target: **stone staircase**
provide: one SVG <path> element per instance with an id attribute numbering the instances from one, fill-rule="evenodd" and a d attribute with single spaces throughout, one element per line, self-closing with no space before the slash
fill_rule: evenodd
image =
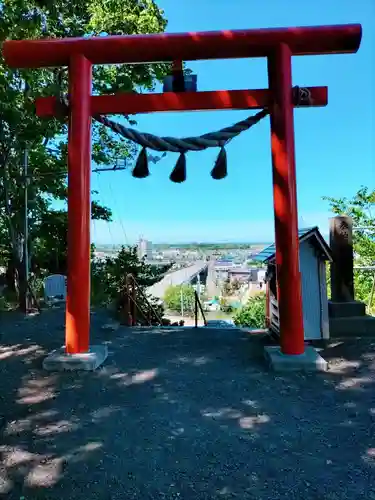
<path id="1" fill-rule="evenodd" d="M 364 303 L 357 301 L 353 301 L 345 303 L 334 302 L 330 301 L 329 304 L 329 318 L 330 336 L 331 338 L 344 337 L 375 337 L 375 317 L 366 314 L 366 308 Z"/>
<path id="2" fill-rule="evenodd" d="M 330 318 L 330 335 L 332 338 L 339 337 L 375 337 L 375 317 L 366 315 L 365 316 L 351 317 L 334 318 Z"/>
<path id="3" fill-rule="evenodd" d="M 214 329 L 218 328 L 220 329 L 237 328 L 235 324 L 229 320 L 208 320 L 206 325 L 205 328 L 210 328 Z"/>

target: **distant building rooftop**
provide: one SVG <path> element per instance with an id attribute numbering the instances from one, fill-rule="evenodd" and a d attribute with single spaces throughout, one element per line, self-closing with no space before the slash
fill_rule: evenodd
<path id="1" fill-rule="evenodd" d="M 251 269 L 249 268 L 241 268 L 235 267 L 231 269 L 228 271 L 232 274 L 251 274 Z"/>
<path id="2" fill-rule="evenodd" d="M 300 229 L 298 231 L 299 241 L 301 242 L 306 240 L 312 238 L 319 249 L 323 253 L 327 260 L 332 260 L 331 251 L 329 246 L 319 231 L 318 226 L 308 228 Z M 265 248 L 260 252 L 256 255 L 252 257 L 252 260 L 262 262 L 268 262 L 273 260 L 275 256 L 276 251 L 275 242 Z"/>

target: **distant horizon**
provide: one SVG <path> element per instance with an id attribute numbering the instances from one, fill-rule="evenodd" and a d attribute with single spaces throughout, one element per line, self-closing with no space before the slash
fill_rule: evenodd
<path id="1" fill-rule="evenodd" d="M 161 222 L 152 221 L 148 224 L 132 220 L 115 218 L 113 222 L 101 221 L 92 221 L 92 242 L 98 245 L 118 246 L 123 244 L 132 246 L 137 244 L 141 238 L 148 240 L 154 244 L 172 246 L 198 244 L 220 244 L 225 245 L 234 244 L 274 243 L 274 220 L 260 220 L 255 223 L 238 218 L 231 220 L 229 225 L 225 226 L 218 220 L 205 220 L 203 225 L 182 220 L 169 225 Z M 329 233 L 329 218 L 334 214 L 326 213 L 316 213 L 314 217 L 305 217 L 300 214 L 299 221 L 299 229 L 317 227 L 325 239 Z"/>
<path id="2" fill-rule="evenodd" d="M 168 241 L 160 242 L 154 242 L 151 240 L 146 238 L 142 238 L 145 240 L 151 242 L 152 245 L 157 246 L 162 246 L 169 245 L 167 246 L 186 245 L 228 245 L 232 244 L 239 245 L 249 245 L 268 244 L 272 244 L 274 241 L 233 241 L 235 240 L 229 241 L 180 241 L 166 242 Z M 132 246 L 137 245 L 138 242 L 124 244 L 124 243 L 100 243 L 93 243 L 97 246 Z"/>
<path id="3" fill-rule="evenodd" d="M 255 240 L 241 240 L 237 239 L 225 240 L 218 240 L 204 241 L 190 240 L 180 241 L 176 240 L 166 241 L 159 241 L 155 242 L 150 238 L 145 237 L 147 236 L 142 236 L 142 240 L 143 239 L 150 242 L 154 246 L 167 246 L 171 247 L 193 245 L 221 245 L 225 246 L 233 244 L 234 245 L 270 245 L 275 243 L 275 239 Z M 108 242 L 104 243 L 100 242 L 93 242 L 97 246 L 112 247 L 131 246 L 135 246 L 139 243 L 139 239 L 131 243 L 128 241 L 125 243 Z M 322 231 L 318 226 L 318 229 L 323 237 L 323 238 L 328 239 L 329 235 L 328 231 Z"/>
<path id="4" fill-rule="evenodd" d="M 221 245 L 225 246 L 233 244 L 234 245 L 270 245 L 274 243 L 274 241 L 230 241 L 196 242 L 172 242 L 154 243 L 151 241 L 152 246 L 167 246 L 172 247 L 194 245 L 196 246 L 205 245 L 205 246 L 212 245 L 220 246 Z M 95 243 L 95 247 L 109 247 L 136 246 L 137 242 L 133 243 L 99 243 Z M 326 238 L 328 236 L 323 234 L 321 235 Z"/>

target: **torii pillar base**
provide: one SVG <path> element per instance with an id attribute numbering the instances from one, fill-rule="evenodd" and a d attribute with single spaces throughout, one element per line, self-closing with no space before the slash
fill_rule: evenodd
<path id="1" fill-rule="evenodd" d="M 43 368 L 48 371 L 60 372 L 69 371 L 93 371 L 103 364 L 108 355 L 108 350 L 106 345 L 94 345 L 89 348 L 88 352 L 75 354 L 70 354 L 66 353 L 65 346 L 49 354 L 43 361 Z"/>
<path id="2" fill-rule="evenodd" d="M 328 364 L 312 346 L 305 346 L 305 349 L 303 353 L 299 355 L 289 355 L 283 354 L 278 346 L 266 346 L 264 352 L 266 360 L 273 371 L 282 372 L 319 372 L 328 370 Z"/>

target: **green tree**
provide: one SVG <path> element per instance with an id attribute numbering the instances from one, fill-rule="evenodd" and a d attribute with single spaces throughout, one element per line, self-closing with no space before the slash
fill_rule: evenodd
<path id="1" fill-rule="evenodd" d="M 231 306 L 226 298 L 222 297 L 219 302 L 220 304 L 220 309 L 221 311 L 229 314 L 233 312 L 233 307 Z"/>
<path id="2" fill-rule="evenodd" d="M 224 281 L 222 290 L 224 295 L 227 296 L 231 295 L 232 293 L 232 289 L 231 282 L 229 278 L 228 278 Z"/>
<path id="3" fill-rule="evenodd" d="M 375 265 L 375 217 L 374 213 L 375 203 L 375 190 L 370 190 L 366 187 L 361 187 L 355 195 L 351 198 L 342 198 L 322 197 L 329 203 L 330 209 L 335 215 L 346 215 L 352 217 L 354 227 L 357 228 L 353 233 L 354 261 L 354 265 L 366 267 Z M 374 278 L 374 271 L 356 270 L 354 274 L 354 282 L 356 299 L 364 302 L 368 305 Z M 374 306 L 370 304 L 370 310 L 373 310 Z"/>
<path id="4" fill-rule="evenodd" d="M 180 285 L 176 286 L 172 286 L 168 287 L 164 295 L 164 302 L 166 306 L 169 310 L 181 313 L 181 303 L 183 303 L 183 308 L 184 312 L 190 313 L 194 311 L 195 297 L 195 293 L 194 288 L 190 285 Z"/>
<path id="5" fill-rule="evenodd" d="M 41 212 L 38 220 L 33 222 L 31 242 L 32 242 L 31 261 L 31 270 L 36 274 L 43 274 L 44 269 L 47 273 L 67 274 L 67 229 L 68 223 L 66 210 L 47 210 Z M 96 202 L 92 202 L 92 217 L 95 221 L 99 219 L 110 221 L 112 215 L 110 210 L 97 204 Z"/>
<path id="6" fill-rule="evenodd" d="M 259 262 L 255 260 L 249 259 L 246 264 L 248 268 L 249 267 L 264 268 L 266 267 L 264 263 Z"/>
<path id="7" fill-rule="evenodd" d="M 147 288 L 160 280 L 162 276 L 166 273 L 170 266 L 155 266 L 146 264 L 144 259 L 139 259 L 136 247 L 122 247 L 117 256 L 113 257 L 109 257 L 102 261 L 92 263 L 92 302 L 97 305 L 106 305 L 113 304 L 117 312 L 121 313 L 125 302 L 124 300 L 125 296 L 127 275 L 130 274 L 134 277 L 137 283 L 136 292 L 136 303 L 144 310 L 148 309 L 147 301 L 157 313 L 160 318 L 163 314 L 163 308 L 155 298 L 148 296 L 147 292 Z"/>
<path id="8" fill-rule="evenodd" d="M 64 257 L 63 244 L 57 244 L 57 237 L 65 244 L 64 216 L 61 210 L 51 214 L 55 200 L 65 201 L 67 196 L 66 175 L 66 136 L 67 128 L 66 121 L 56 120 L 42 120 L 35 116 L 34 101 L 37 96 L 57 95 L 61 91 L 67 91 L 67 74 L 63 72 L 61 82 L 56 77 L 56 72 L 47 69 L 21 70 L 8 68 L 0 55 L 0 213 L 1 261 L 8 266 L 8 283 L 16 278 L 19 286 L 21 306 L 25 305 L 25 289 L 23 252 L 24 240 L 24 208 L 23 189 L 25 182 L 21 167 L 25 147 L 29 153 L 29 169 L 31 181 L 29 188 L 29 204 L 30 236 L 35 242 L 35 252 L 40 250 L 42 262 L 49 250 L 59 260 L 54 265 L 60 266 Z M 106 34 L 138 34 L 164 31 L 166 24 L 163 13 L 152 0 L 73 0 L 66 2 L 59 0 L 42 2 L 38 0 L 5 0 L 1 3 L 0 42 L 9 39 L 70 37 L 75 36 Z M 121 91 L 137 92 L 153 88 L 154 82 L 162 77 L 167 69 L 165 64 L 117 65 L 95 66 L 93 73 L 93 93 L 111 93 Z M 129 142 L 116 137 L 103 126 L 94 122 L 92 157 L 96 165 L 114 165 L 117 158 L 130 158 L 134 153 L 134 148 Z M 108 219 L 111 211 L 103 209 L 93 212 L 94 217 Z M 53 218 L 58 226 L 52 235 L 48 230 L 53 226 Z"/>
<path id="9" fill-rule="evenodd" d="M 232 283 L 231 285 L 233 293 L 238 292 L 241 288 L 242 285 L 239 279 L 235 278 Z"/>
<path id="10" fill-rule="evenodd" d="M 248 301 L 245 306 L 240 309 L 234 314 L 233 319 L 234 323 L 238 326 L 245 326 L 255 328 L 265 328 L 266 304 L 266 296 L 264 293 L 260 293 L 260 294 L 250 297 Z"/>

